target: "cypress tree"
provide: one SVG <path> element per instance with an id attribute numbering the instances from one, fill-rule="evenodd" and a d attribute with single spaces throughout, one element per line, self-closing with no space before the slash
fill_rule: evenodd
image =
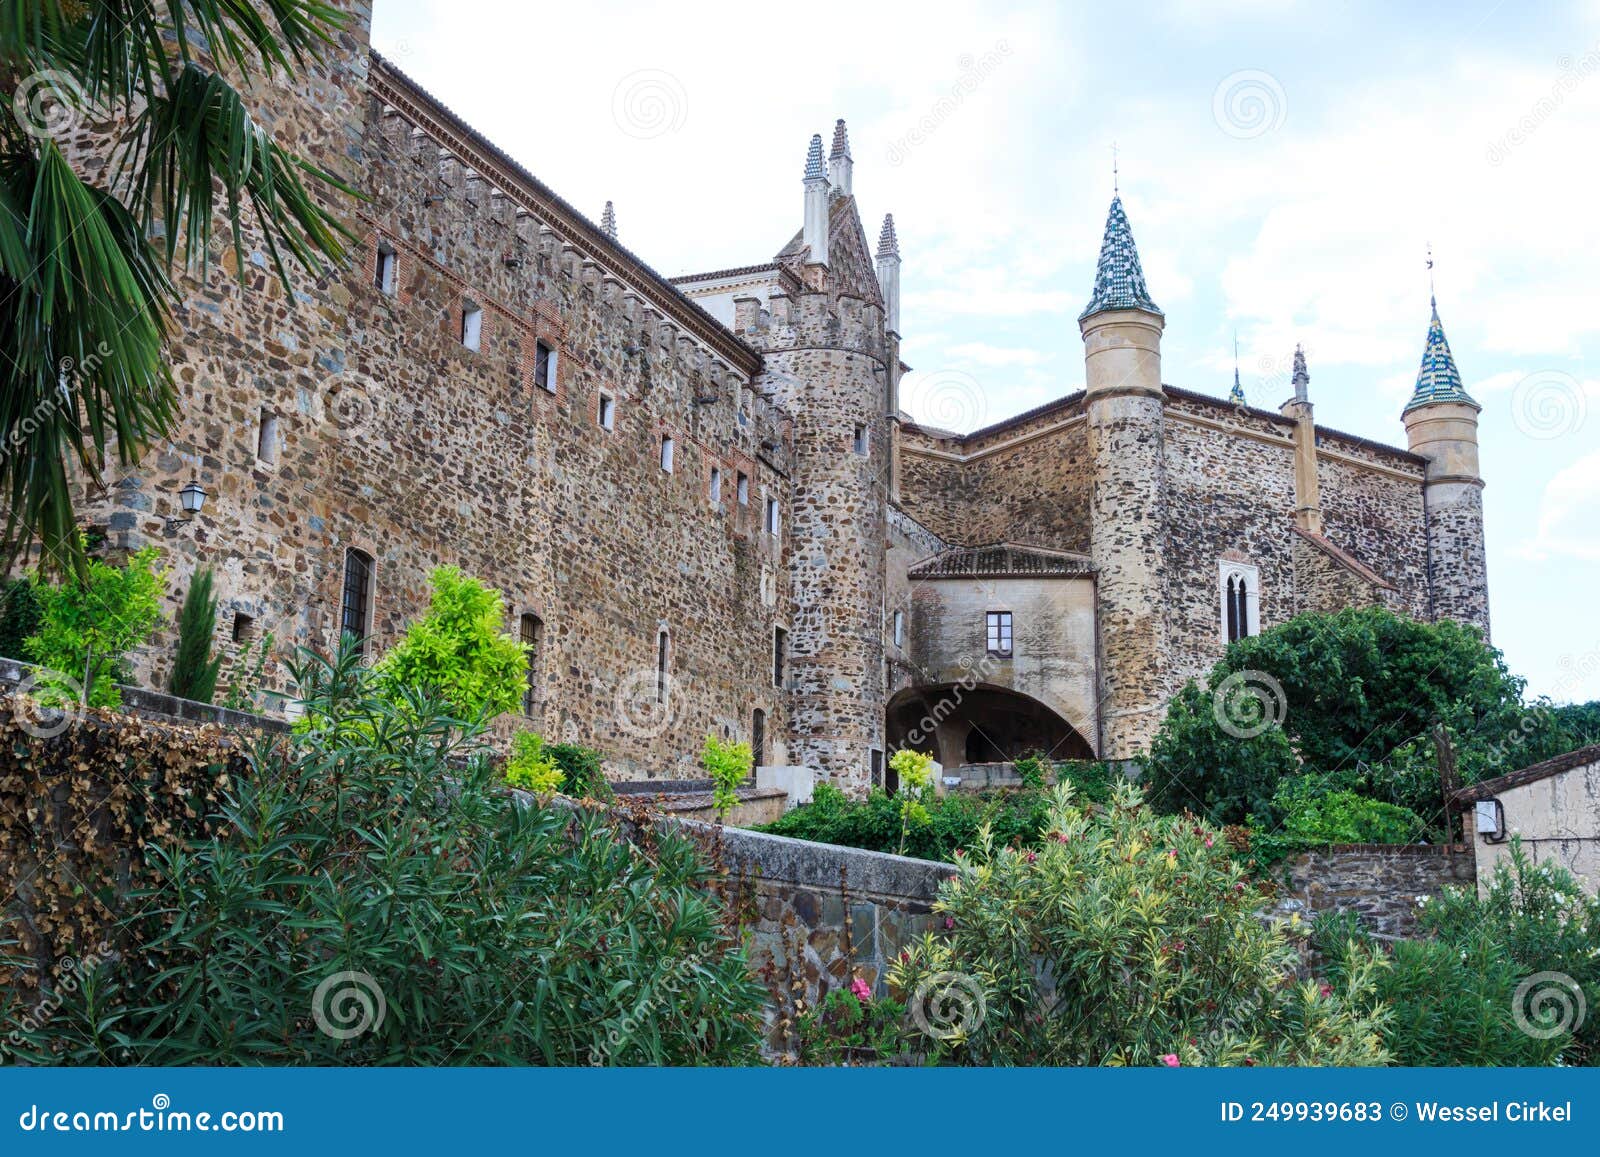
<path id="1" fill-rule="evenodd" d="M 195 572 L 185 596 L 178 622 L 179 636 L 176 660 L 169 684 L 170 693 L 179 697 L 206 703 L 212 702 L 223 659 L 221 655 L 213 656 L 212 648 L 217 602 L 213 592 L 213 573 L 208 567 Z"/>

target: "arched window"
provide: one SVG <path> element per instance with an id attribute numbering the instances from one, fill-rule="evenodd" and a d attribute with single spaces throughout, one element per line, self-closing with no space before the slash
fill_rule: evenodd
<path id="1" fill-rule="evenodd" d="M 340 629 L 342 634 L 354 637 L 360 651 L 364 652 L 371 625 L 372 595 L 374 567 L 372 556 L 362 551 L 352 548 L 346 553 L 341 602 Z"/>
<path id="2" fill-rule="evenodd" d="M 520 639 L 525 647 L 525 687 L 523 701 L 523 709 L 526 716 L 534 715 L 537 702 L 538 686 L 542 644 L 542 622 L 536 614 L 524 613 L 520 619 Z"/>
<path id="3" fill-rule="evenodd" d="M 1220 565 L 1219 582 L 1221 601 L 1221 622 L 1223 642 L 1228 644 L 1259 633 L 1259 572 L 1254 565 L 1223 560 Z"/>

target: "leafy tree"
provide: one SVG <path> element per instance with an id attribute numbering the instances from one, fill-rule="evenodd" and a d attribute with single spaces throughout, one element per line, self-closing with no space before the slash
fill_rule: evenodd
<path id="1" fill-rule="evenodd" d="M 213 592 L 213 573 L 210 568 L 200 568 L 192 578 L 179 614 L 177 655 L 169 682 L 169 691 L 175 696 L 205 703 L 212 703 L 224 656 L 213 654 L 213 638 L 215 630 L 217 600 Z"/>
<path id="2" fill-rule="evenodd" d="M 25 640 L 38 629 L 40 614 L 38 598 L 31 579 L 26 576 L 0 583 L 0 658 L 21 659 L 25 654 Z"/>
<path id="3" fill-rule="evenodd" d="M 41 618 L 37 632 L 25 641 L 29 659 L 59 677 L 62 687 L 81 682 L 80 699 L 91 706 L 117 706 L 122 701 L 117 683 L 129 681 L 126 653 L 147 641 L 160 619 L 160 602 L 165 572 L 156 570 L 160 550 L 149 546 L 133 554 L 122 567 L 114 566 L 99 559 L 89 559 L 82 578 L 68 578 L 59 585 L 37 584 Z"/>
<path id="4" fill-rule="evenodd" d="M 1468 781 L 1508 769 L 1492 752 L 1527 711 L 1522 702 L 1523 682 L 1509 673 L 1501 656 L 1475 628 L 1449 621 L 1423 623 L 1378 607 L 1302 616 L 1231 645 L 1208 675 L 1207 686 L 1220 692 L 1240 682 L 1260 689 L 1281 725 L 1229 727 L 1214 695 L 1191 682 L 1174 700 L 1152 745 L 1147 771 L 1153 801 L 1165 809 L 1198 808 L 1216 822 L 1241 822 L 1248 814 L 1266 815 L 1279 779 L 1303 769 L 1330 777 L 1330 785 L 1405 806 L 1435 820 L 1441 805 L 1437 768 L 1432 753 L 1431 729 L 1443 722 L 1457 739 L 1462 773 Z"/>
<path id="5" fill-rule="evenodd" d="M 18 1055 L 32 1063 L 115 1065 L 637 1065 L 748 1064 L 757 1061 L 765 991 L 751 976 L 711 885 L 714 873 L 702 851 L 667 825 L 652 833 L 647 850 L 628 841 L 619 821 L 600 811 L 517 805 L 492 765 L 481 724 L 458 725 L 448 704 L 415 687 L 400 706 L 350 647 L 332 661 L 306 656 L 294 671 L 312 726 L 284 741 L 261 738 L 246 773 L 229 778 L 211 835 L 152 842 L 146 854 L 156 880 L 118 932 L 140 948 L 99 961 L 49 1018 L 11 1038 Z"/>
<path id="6" fill-rule="evenodd" d="M 1161 817 L 1144 804 L 1137 788 L 1122 783 L 1109 806 L 1077 806 L 1069 784 L 1051 791 L 1048 836 L 1037 851 L 998 847 L 986 833 L 974 850 L 971 869 L 942 884 L 934 912 L 944 917 L 944 931 L 925 934 L 890 970 L 891 986 L 932 1028 L 933 1047 L 942 1061 L 978 1065 L 1370 1065 L 1386 1060 L 1378 1035 L 1385 1012 L 1372 997 L 1374 964 L 1353 970 L 1335 987 L 1297 980 L 1298 955 L 1282 928 L 1262 922 L 1255 913 L 1260 897 L 1217 829 L 1185 817 Z"/>
<path id="7" fill-rule="evenodd" d="M 252 224 L 287 289 L 291 260 L 317 275 L 351 237 L 307 186 L 351 192 L 335 178 L 275 144 L 230 80 L 290 79 L 313 62 L 345 22 L 342 13 L 318 0 L 188 0 L 182 5 L 95 0 L 14 0 L 0 5 L 0 72 L 8 99 L 0 125 L 0 328 L 6 335 L 4 385 L 0 396 L 0 498 L 8 511 L 0 545 L 9 561 L 33 537 L 41 542 L 48 569 L 85 572 L 89 563 L 77 533 L 73 500 L 78 471 L 100 484 L 111 442 L 127 466 L 169 429 L 175 413 L 174 383 L 162 350 L 178 295 L 170 275 L 181 245 L 187 268 L 203 271 L 217 214 L 228 227 L 240 277 L 249 269 L 244 226 Z M 81 119 L 110 127 L 95 154 L 114 159 L 101 183 L 76 172 L 58 140 Z"/>
<path id="8" fill-rule="evenodd" d="M 704 742 L 701 758 L 702 765 L 711 778 L 713 787 L 713 806 L 720 823 L 738 802 L 736 791 L 749 777 L 753 759 L 750 744 L 743 742 L 724 742 L 713 734 L 708 734 Z"/>
<path id="9" fill-rule="evenodd" d="M 542 736 L 533 731 L 523 730 L 513 736 L 510 755 L 506 762 L 505 779 L 511 786 L 541 795 L 548 795 L 558 790 L 564 781 L 562 771 L 549 754 Z"/>
<path id="10" fill-rule="evenodd" d="M 377 664 L 380 681 L 402 699 L 409 688 L 426 687 L 436 690 L 464 720 L 488 719 L 518 708 L 525 685 L 526 645 L 504 630 L 505 610 L 501 594 L 453 566 L 435 568 L 430 577 L 433 593 L 427 612 L 415 622 Z"/>

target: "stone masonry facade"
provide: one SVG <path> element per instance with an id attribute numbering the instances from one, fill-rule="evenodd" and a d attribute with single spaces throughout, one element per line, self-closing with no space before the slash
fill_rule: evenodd
<path id="1" fill-rule="evenodd" d="M 667 280 L 619 242 L 612 216 L 598 226 L 369 48 L 367 6 L 345 0 L 351 23 L 320 66 L 252 93 L 264 126 L 363 194 L 336 204 L 356 237 L 348 266 L 282 290 L 257 236 L 242 281 L 228 251 L 203 275 L 189 275 L 169 351 L 181 398 L 178 427 L 139 462 L 113 471 L 84 507 L 114 554 L 152 542 L 164 547 L 171 612 L 199 566 L 215 569 L 221 601 L 217 636 L 227 653 L 272 630 L 281 648 L 332 649 L 348 619 L 354 573 L 370 652 L 382 651 L 426 605 L 429 572 L 453 564 L 504 592 L 510 629 L 532 643 L 525 726 L 601 749 L 615 778 L 684 777 L 708 732 L 755 740 L 763 764 L 807 766 L 855 794 L 886 781 L 887 754 L 909 742 L 949 760 L 1010 758 L 1022 736 L 1063 735 L 1073 750 L 1121 760 L 1141 752 L 1173 691 L 1214 662 L 1228 641 L 1229 604 L 1247 634 L 1307 611 L 1372 604 L 1489 627 L 1475 405 L 1461 390 L 1436 314 L 1403 450 L 1314 426 L 1297 362 L 1296 401 L 1279 414 L 1161 382 L 1162 315 L 1149 296 L 1120 200 L 1115 200 L 1084 329 L 1086 389 L 971 434 L 921 427 L 900 409 L 900 245 L 890 216 L 873 248 L 864 229 L 842 120 L 827 155 L 813 137 L 794 210 L 775 223 L 798 231 L 769 261 Z M 891 720 L 917 714 L 953 689 L 964 697 L 946 734 L 909 736 Z M 176 641 L 169 625 L 136 659 L 142 682 L 164 687 Z M 209 492 L 202 515 L 174 530 L 178 489 L 193 478 Z M 74 154 L 90 170 L 106 163 L 87 133 Z M 281 661 L 268 680 L 288 691 Z"/>

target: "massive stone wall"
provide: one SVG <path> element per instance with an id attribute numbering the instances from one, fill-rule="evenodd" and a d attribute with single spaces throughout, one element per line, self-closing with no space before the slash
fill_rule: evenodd
<path id="1" fill-rule="evenodd" d="M 1367 930 L 1383 939 L 1409 938 L 1415 934 L 1422 902 L 1442 894 L 1446 888 L 1472 886 L 1476 880 L 1473 850 L 1459 845 L 1341 845 L 1297 854 L 1283 865 L 1281 890 L 1273 912 L 1279 915 L 1299 914 L 1304 921 L 1324 912 L 1356 915 Z"/>
<path id="2" fill-rule="evenodd" d="M 291 301 L 255 266 L 242 290 L 217 271 L 195 288 L 172 348 L 183 418 L 167 445 L 113 479 L 110 497 L 91 509 L 123 547 L 159 540 L 173 565 L 172 604 L 198 565 L 218 567 L 225 639 L 236 611 L 289 644 L 330 648 L 336 637 L 345 551 L 359 548 L 375 559 L 372 641 L 383 648 L 425 606 L 428 571 L 454 563 L 506 592 L 512 630 L 523 612 L 543 620 L 533 725 L 610 753 L 613 774 L 672 773 L 710 731 L 747 734 L 754 709 L 765 711 L 769 743 L 786 733 L 786 700 L 771 678 L 772 627 L 789 619 L 784 537 L 764 533 L 761 509 L 774 496 L 788 525 L 792 439 L 788 416 L 749 389 L 760 358 L 381 61 L 365 79 L 364 42 L 340 58 L 343 103 L 280 91 L 273 122 L 289 145 L 336 144 L 367 201 L 350 211 L 358 237 L 352 268 L 316 283 L 302 277 Z M 192 474 L 212 493 L 202 517 L 175 535 L 162 530 L 177 488 Z M 163 632 L 139 660 L 146 679 L 163 680 L 174 640 Z M 534 384 L 536 342 L 555 351 L 552 390 Z M 379 247 L 395 256 L 392 294 L 375 285 Z M 463 311 L 482 310 L 478 348 L 462 343 Z M 612 429 L 597 420 L 601 394 L 614 403 Z M 262 417 L 272 417 L 276 444 L 261 450 Z M 661 469 L 662 438 L 674 439 L 673 470 Z M 667 679 L 659 679 L 660 632 L 667 632 Z M 721 501 L 710 499 L 711 468 L 722 471 Z M 737 475 L 748 477 L 748 503 L 738 503 Z"/>

